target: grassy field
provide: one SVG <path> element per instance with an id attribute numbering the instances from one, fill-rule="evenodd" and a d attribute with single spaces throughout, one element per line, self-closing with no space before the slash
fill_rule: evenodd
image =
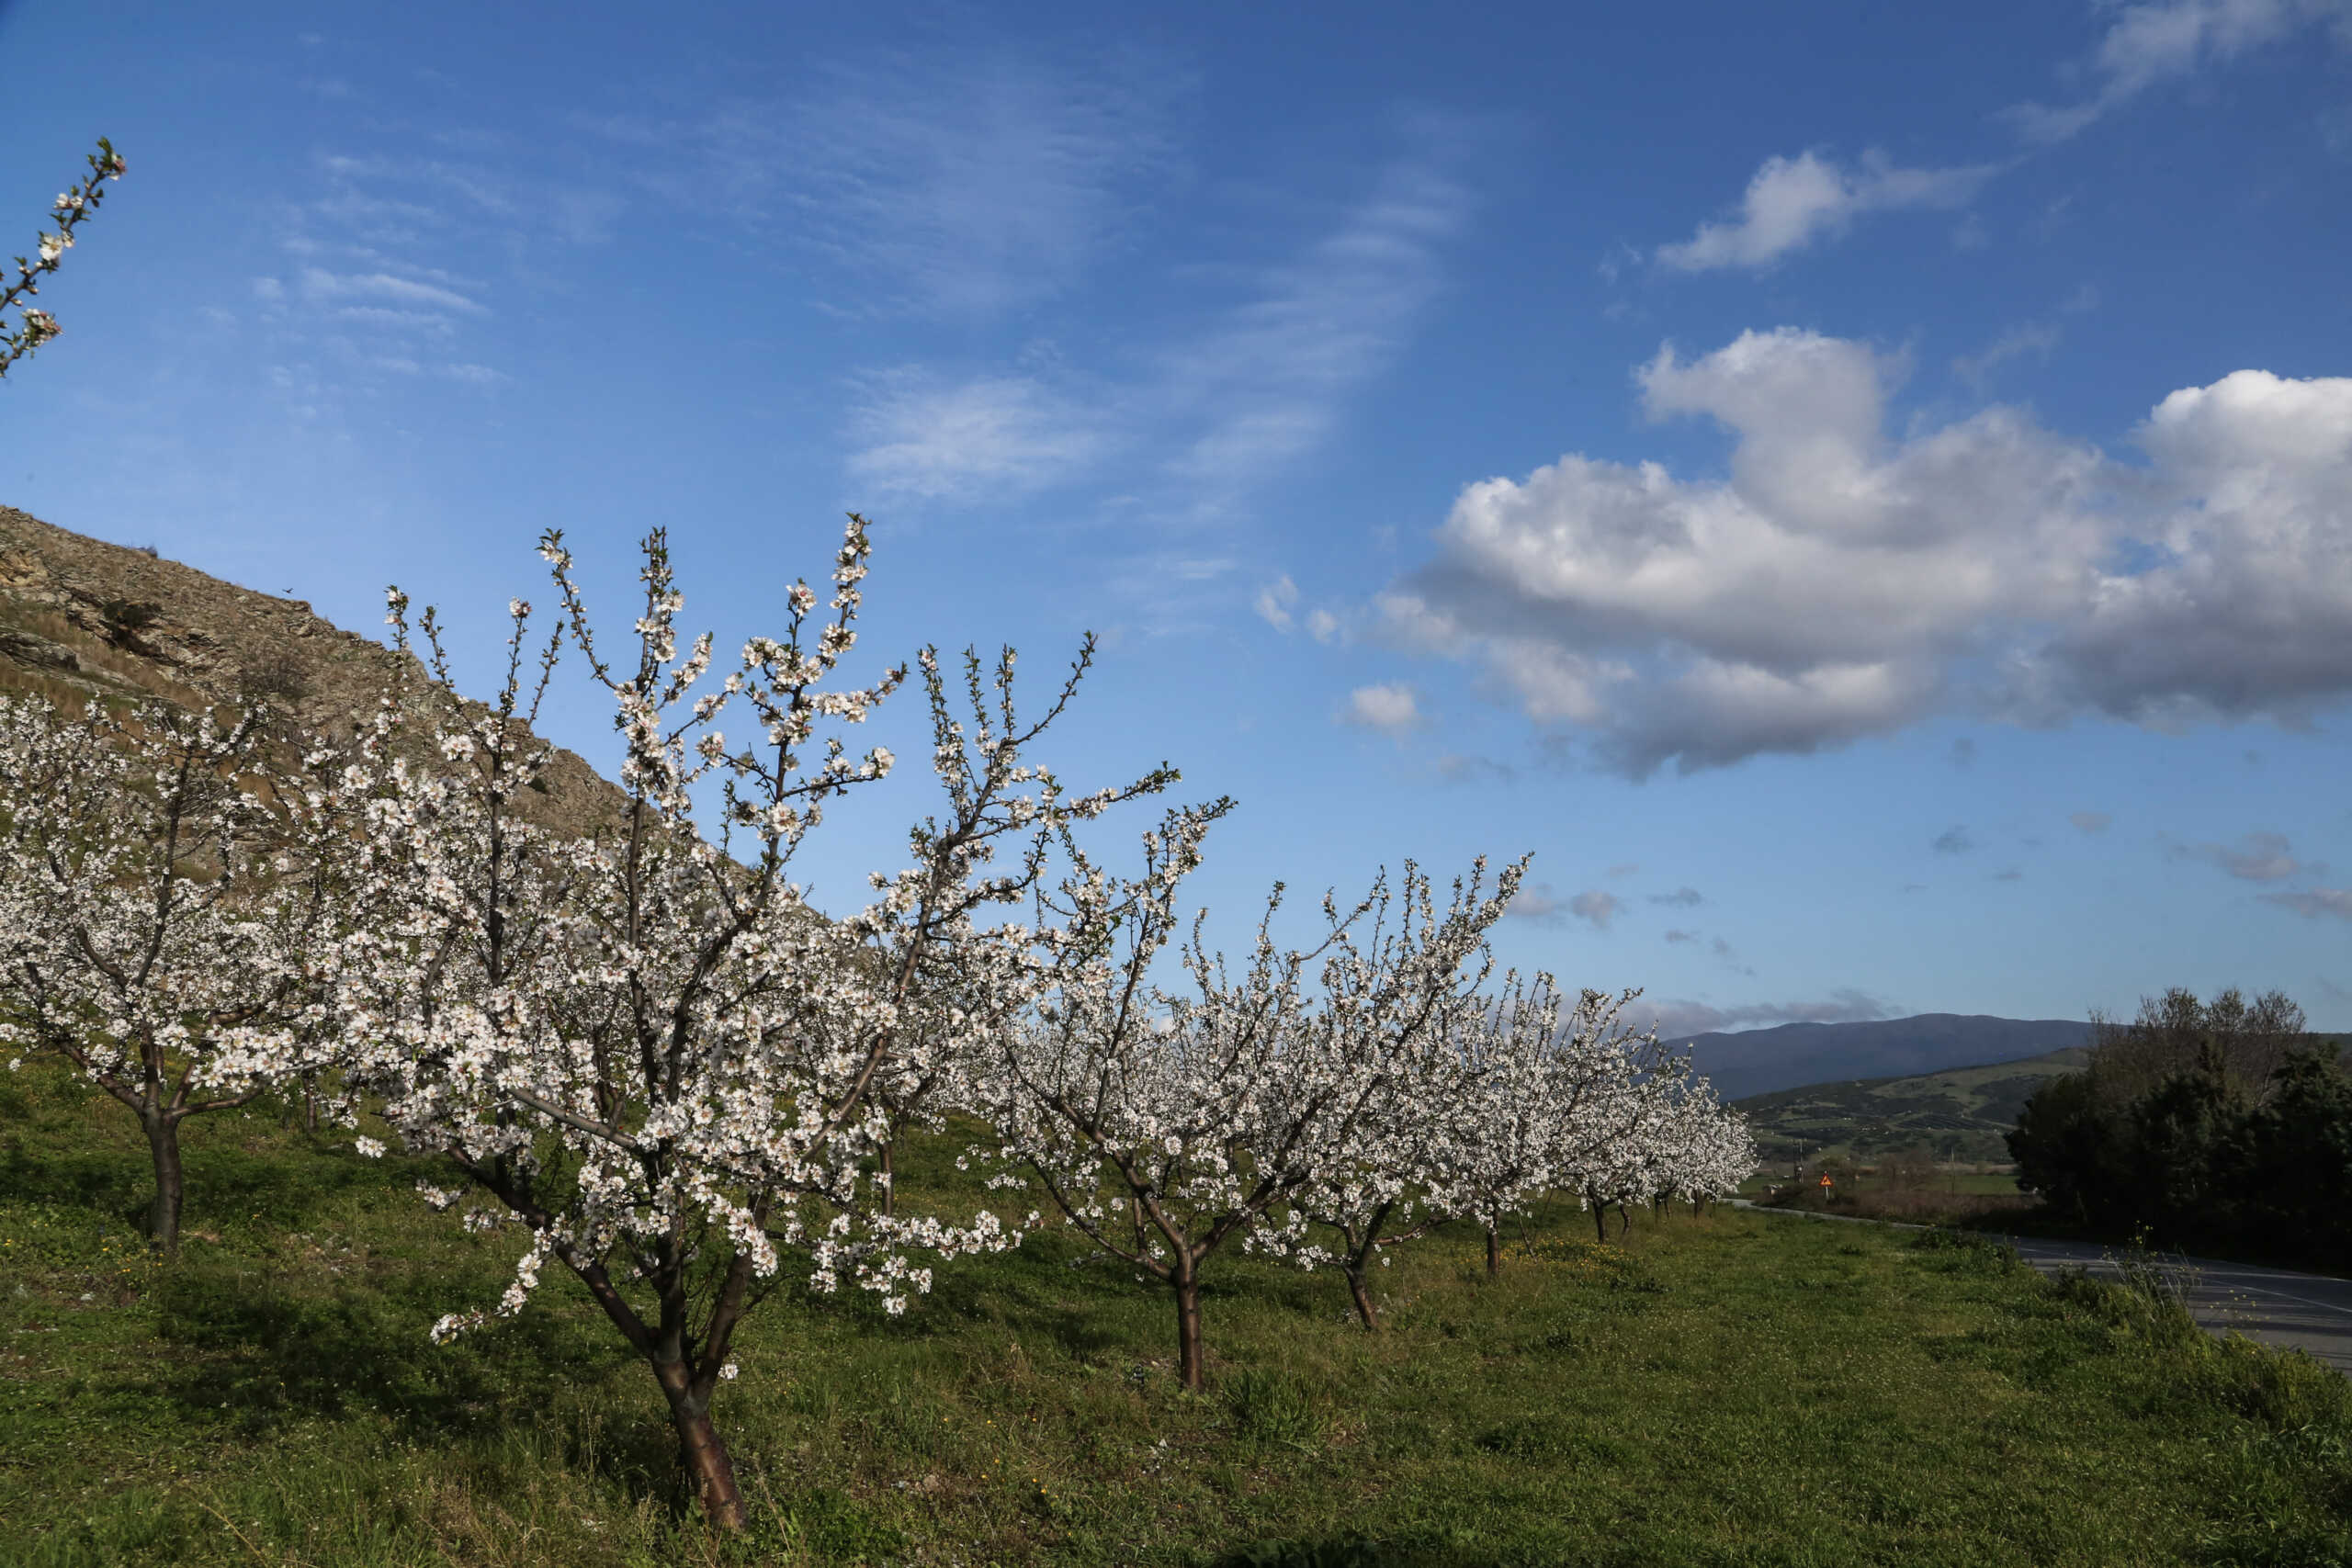
<path id="1" fill-rule="evenodd" d="M 2352 1561 L 2352 1415 L 2334 1373 L 2170 1331 L 2103 1286 L 2051 1287 L 1983 1242 L 1922 1248 L 1906 1235 L 1725 1212 L 1701 1220 L 1639 1215 L 1625 1245 L 1599 1247 L 1573 1208 L 1540 1215 L 1492 1283 L 1468 1235 L 1406 1250 L 1383 1281 L 1390 1330 L 1374 1338 L 1352 1326 L 1341 1280 L 1219 1258 L 1206 1307 L 1211 1390 L 1190 1397 L 1175 1388 L 1167 1305 L 1064 1235 L 943 1271 L 935 1295 L 899 1322 L 857 1301 L 779 1297 L 751 1320 L 741 1375 L 717 1405 L 758 1518 L 744 1540 L 715 1544 L 682 1498 L 652 1380 L 568 1284 L 494 1329 L 435 1348 L 424 1329 L 443 1311 L 494 1301 L 515 1243 L 469 1236 L 407 1190 L 426 1167 L 363 1160 L 264 1116 L 191 1123 L 188 1256 L 174 1269 L 149 1262 L 126 1218 L 143 1199 L 144 1161 L 129 1123 L 28 1070 L 0 1086 L 0 1563 L 34 1565 L 658 1564 L 1792 1564 L 2313 1563 Z M 953 1179 L 935 1151 L 906 1180 Z"/>

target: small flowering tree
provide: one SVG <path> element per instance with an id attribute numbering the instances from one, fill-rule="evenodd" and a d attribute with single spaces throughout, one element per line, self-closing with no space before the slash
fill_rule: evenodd
<path id="1" fill-rule="evenodd" d="M 1501 1222 L 1546 1192 L 1581 1190 L 1585 1171 L 1623 1147 L 1644 1123 L 1642 1073 L 1655 1037 L 1634 1034 L 1619 1023 L 1619 1013 L 1638 990 L 1613 997 L 1585 989 L 1564 1022 L 1552 977 L 1539 974 L 1527 987 L 1511 983 L 1496 1007 L 1464 1021 L 1453 1043 L 1471 1068 L 1470 1086 L 1430 1184 L 1438 1203 L 1478 1224 L 1485 1234 L 1488 1273 L 1499 1272 Z"/>
<path id="2" fill-rule="evenodd" d="M 275 774 L 256 747 L 254 715 L 227 724 L 153 703 L 120 719 L 95 702 L 79 716 L 64 716 L 40 698 L 0 699 L 0 1044 L 62 1056 L 137 1116 L 150 1145 L 156 1186 L 147 1227 L 156 1247 L 176 1253 L 184 1190 L 178 1128 L 188 1117 L 243 1105 L 273 1082 L 313 1069 L 324 1057 L 323 951 L 349 904 L 334 877 L 334 795 L 320 782 Z"/>
<path id="3" fill-rule="evenodd" d="M 1008 1035 L 997 1070 L 978 1079 L 976 1106 L 999 1134 L 990 1159 L 1037 1179 L 1057 1209 L 1099 1247 L 1168 1287 L 1176 1311 L 1179 1379 L 1190 1390 L 1203 1384 L 1202 1267 L 1229 1239 L 1313 1262 L 1307 1215 L 1293 1200 L 1326 1172 L 1358 1167 L 1383 1115 L 1393 1080 L 1484 974 L 1463 975 L 1518 886 L 1522 866 L 1506 868 L 1490 896 L 1476 874 L 1439 914 L 1425 878 L 1408 866 L 1396 927 L 1385 925 L 1393 897 L 1385 879 L 1349 914 L 1325 899 L 1326 936 L 1312 951 L 1283 951 L 1271 936 L 1278 886 L 1248 964 L 1238 975 L 1203 947 L 1198 919 L 1182 961 L 1190 983 L 1180 995 L 1151 987 L 1147 971 L 1175 929 L 1175 896 L 1208 828 L 1230 802 L 1171 812 L 1159 831 L 1146 837 L 1144 876 L 1115 886 L 1091 866 L 1067 886 L 1082 929 L 1121 934 L 1124 949 L 1104 942 L 1071 954 L 1028 1028 Z M 1307 973 L 1320 960 L 1319 985 L 1310 996 Z"/>
<path id="4" fill-rule="evenodd" d="M 410 1148 L 444 1154 L 464 1184 L 427 1194 L 444 1207 L 483 1194 L 470 1224 L 519 1226 L 527 1240 L 499 1314 L 520 1311 L 550 1258 L 576 1276 L 658 1382 L 707 1516 L 724 1528 L 745 1523 L 745 1508 L 710 1407 L 718 1382 L 735 1376 L 734 1334 L 796 1251 L 819 1291 L 856 1282 L 897 1312 L 931 1280 L 910 1253 L 944 1256 L 1004 1247 L 1016 1238 L 986 1212 L 962 1225 L 881 1213 L 866 1175 L 888 1130 L 875 1089 L 888 1075 L 921 1077 L 931 1053 L 956 1053 L 1021 1005 L 1060 933 L 977 920 L 987 906 L 1022 898 L 1056 833 L 1174 776 L 1164 768 L 1125 789 L 1073 798 L 1023 754 L 1071 696 L 1087 654 L 1044 721 L 1014 723 L 1010 652 L 999 666 L 997 717 L 969 736 L 948 716 L 935 656 L 922 656 L 948 811 L 913 831 L 914 866 L 875 880 L 879 901 L 839 923 L 818 916 L 786 873 L 830 800 L 888 773 L 894 759 L 878 746 L 856 757 L 821 727 L 861 723 L 904 675 L 848 691 L 829 682 L 850 649 L 869 551 L 864 520 L 853 517 L 835 561 L 829 615 L 804 581 L 787 590 L 786 635 L 747 641 L 736 669 L 709 691 L 710 637 L 680 649 L 674 623 L 682 608 L 662 533 L 648 538 L 634 660 L 609 665 L 601 654 L 560 536 L 543 541 L 563 604 L 561 631 L 616 704 L 626 808 L 594 836 L 568 840 L 517 821 L 511 806 L 548 756 L 527 728 L 561 649 L 551 639 L 526 681 L 528 604 L 514 603 L 505 686 L 479 719 L 439 737 L 446 773 L 405 768 L 379 742 L 367 874 L 386 915 L 346 948 L 343 978 L 354 1076 L 383 1095 L 383 1115 Z M 749 708 L 752 738 L 731 743 L 716 723 L 732 705 Z M 1010 868 L 991 865 L 1008 835 L 1029 846 Z M 486 1313 L 445 1316 L 435 1337 L 464 1331 Z M 391 618 L 405 642 L 405 604 L 395 591 Z M 944 967 L 957 983 L 926 987 L 922 977 Z"/>
<path id="5" fill-rule="evenodd" d="M 35 258 L 16 256 L 16 277 L 0 289 L 0 378 L 16 360 L 26 357 L 62 331 L 54 317 L 28 303 L 40 294 L 38 280 L 58 270 L 63 253 L 75 243 L 75 230 L 96 213 L 103 201 L 105 182 L 120 178 L 128 165 L 107 139 L 99 138 L 96 152 L 88 155 L 89 174 L 77 186 L 58 196 L 51 211 L 57 229 L 38 235 Z M 18 313 L 12 326 L 5 320 L 11 307 Z"/>

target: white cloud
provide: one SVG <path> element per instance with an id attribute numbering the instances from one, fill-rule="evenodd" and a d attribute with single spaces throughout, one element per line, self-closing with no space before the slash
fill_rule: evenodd
<path id="1" fill-rule="evenodd" d="M 1421 727 L 1425 721 L 1413 689 L 1403 684 L 1384 683 L 1359 687 L 1351 693 L 1347 705 L 1340 716 L 1344 722 L 1399 736 Z"/>
<path id="2" fill-rule="evenodd" d="M 1292 579 L 1285 574 L 1259 592 L 1252 606 L 1260 616 L 1278 630 L 1287 632 L 1294 625 L 1290 607 L 1295 604 L 1299 596 L 1297 588 Z"/>
<path id="3" fill-rule="evenodd" d="M 2318 888 L 2311 890 L 2258 895 L 2262 900 L 2288 908 L 2309 919 L 2326 917 L 2352 920 L 2352 889 Z"/>
<path id="4" fill-rule="evenodd" d="M 868 55 L 829 62 L 816 89 L 792 105 L 733 105 L 684 134 L 691 141 L 751 154 L 737 181 L 754 200 L 772 186 L 784 196 L 796 237 L 814 242 L 860 279 L 861 305 L 872 297 L 876 276 L 896 285 L 906 308 L 954 315 L 990 315 L 1050 298 L 1080 276 L 1175 171 L 1173 123 L 1191 90 L 1185 71 L 1136 51 L 1103 50 L 1080 62 L 985 47 Z"/>
<path id="5" fill-rule="evenodd" d="M 1179 481 L 1214 495 L 1248 486 L 1320 443 L 1337 423 L 1345 398 L 1390 361 L 1411 321 L 1439 286 L 1439 247 L 1459 231 L 1468 215 L 1468 195 L 1449 171 L 1461 152 L 1447 127 L 1432 124 L 1416 128 L 1417 149 L 1386 167 L 1371 194 L 1342 214 L 1335 225 L 1284 263 L 1266 269 L 1252 280 L 1250 297 L 1205 323 L 1164 358 L 1157 398 L 1174 423 L 1193 430 L 1170 467 Z"/>
<path id="6" fill-rule="evenodd" d="M 2075 104 L 2055 107 L 2031 103 L 2013 107 L 2005 115 L 2028 139 L 2047 144 L 2070 138 L 2109 111 L 2151 87 L 2280 41 L 2311 24 L 2333 23 L 2341 39 L 2352 14 L 2344 0 L 2153 0 L 2111 8 L 2115 16 L 2094 54 L 2090 68 L 2099 85 L 2092 96 Z"/>
<path id="7" fill-rule="evenodd" d="M 851 475 L 888 494 L 961 502 L 1027 494 L 1069 479 L 1104 452 L 1113 439 L 1101 413 L 1029 377 L 984 377 L 947 385 L 921 371 L 906 370 L 868 378 L 851 423 L 852 438 L 860 444 L 845 462 Z"/>
<path id="8" fill-rule="evenodd" d="M 314 301 L 336 301 L 347 299 L 384 299 L 399 305 L 417 306 L 477 314 L 484 313 L 487 308 L 451 287 L 380 271 L 362 274 L 338 274 L 316 266 L 304 268 L 300 280 L 305 296 Z"/>
<path id="9" fill-rule="evenodd" d="M 1317 643 L 1329 645 L 1336 641 L 1340 630 L 1340 624 L 1336 616 L 1328 610 L 1317 608 L 1309 613 L 1306 622 L 1308 633 Z"/>
<path id="10" fill-rule="evenodd" d="M 1730 267 L 1762 267 L 1822 238 L 1840 233 L 1856 217 L 1868 212 L 1911 208 L 1950 209 L 1963 206 L 1996 171 L 1991 165 L 1941 169 L 1914 169 L 1894 166 L 1881 152 L 1865 152 L 1857 167 L 1846 168 L 1809 150 L 1795 157 L 1770 156 L 1749 181 L 1736 220 L 1702 222 L 1690 241 L 1659 246 L 1656 258 L 1669 268 L 1691 272 Z"/>
<path id="11" fill-rule="evenodd" d="M 2111 822 L 2112 818 L 2109 813 L 2092 810 L 2082 810 L 2070 813 L 2069 820 L 2077 829 L 2086 834 L 2095 835 L 2105 831 Z"/>
<path id="12" fill-rule="evenodd" d="M 1977 354 L 1954 357 L 1952 369 L 1981 394 L 1993 370 L 2011 360 L 2030 356 L 2045 359 L 2060 340 L 2060 329 L 2046 323 L 2029 323 L 2006 330 Z"/>
<path id="13" fill-rule="evenodd" d="M 1893 1006 L 1858 988 L 1845 987 L 1823 1000 L 1747 1004 L 1722 1009 L 1692 1000 L 1667 1000 L 1657 1005 L 1654 1015 L 1662 1035 L 1669 1039 L 1707 1032 L 1791 1022 L 1825 1022 L 1870 1021 L 1896 1016 Z"/>
<path id="14" fill-rule="evenodd" d="M 2206 844 L 2175 846 L 2171 852 L 2174 859 L 2203 860 L 2238 879 L 2261 882 L 2281 880 L 2294 875 L 2304 867 L 2290 852 L 2290 842 L 2285 836 L 2273 832 L 2256 832 L 2245 835 L 2239 845 Z"/>
<path id="15" fill-rule="evenodd" d="M 1568 911 L 1600 930 L 1606 930 L 1611 919 L 1623 908 L 1623 901 L 1604 890 L 1591 889 L 1578 893 L 1568 901 Z"/>
<path id="16" fill-rule="evenodd" d="M 1788 329 L 1749 333 L 1694 362 L 1664 349 L 1639 377 L 1652 414 L 1706 413 L 1736 438 L 1727 480 L 1680 479 L 1655 462 L 1628 465 L 1570 455 L 1518 480 L 1495 478 L 1465 487 L 1440 532 L 1440 557 L 1393 586 L 1380 604 L 1391 637 L 1431 652 L 1480 659 L 1537 723 L 1585 732 L 1603 762 L 1638 777 L 1671 759 L 1685 772 L 1768 751 L 1801 753 L 1898 729 L 1939 710 L 2039 724 L 2094 711 L 2154 727 L 2260 716 L 2290 723 L 2352 692 L 2352 558 L 2340 546 L 2352 519 L 2352 379 L 2290 380 L 2251 370 L 2165 397 L 2138 434 L 2153 466 L 2125 467 L 2005 407 L 1889 437 L 1885 404 L 1895 368 L 1865 345 Z"/>

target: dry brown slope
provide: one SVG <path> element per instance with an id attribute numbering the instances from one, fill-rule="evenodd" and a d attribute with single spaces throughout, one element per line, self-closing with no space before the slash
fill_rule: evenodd
<path id="1" fill-rule="evenodd" d="M 153 554 L 73 534 L 13 508 L 0 506 L 0 686 L 70 701 L 80 695 L 158 695 L 185 706 L 238 704 L 263 696 L 305 735 L 347 734 L 354 716 L 373 713 L 382 692 L 397 684 L 414 694 L 430 690 L 416 659 L 331 625 L 303 602 L 248 590 Z M 560 750 L 545 775 L 546 792 L 525 802 L 526 814 L 549 827 L 583 832 L 621 807 L 621 793 L 576 754 Z"/>

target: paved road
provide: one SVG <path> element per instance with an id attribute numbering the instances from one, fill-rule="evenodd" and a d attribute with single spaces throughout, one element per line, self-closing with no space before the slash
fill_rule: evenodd
<path id="1" fill-rule="evenodd" d="M 2186 1288 L 2188 1304 L 2200 1325 L 2218 1336 L 2233 1330 L 2274 1346 L 2300 1348 L 2347 1375 L 2352 1375 L 2352 1280 L 2219 1260 L 2191 1258 L 2168 1258 L 2165 1265 Z M 2005 1237 L 2029 1263 L 2046 1273 L 2069 1264 L 2112 1276 L 2120 1272 L 2099 1245 L 2056 1240 Z M 1741 1199 L 1735 1205 L 1755 1212 L 1864 1224 L 1894 1223 L 1759 1207 Z"/>

